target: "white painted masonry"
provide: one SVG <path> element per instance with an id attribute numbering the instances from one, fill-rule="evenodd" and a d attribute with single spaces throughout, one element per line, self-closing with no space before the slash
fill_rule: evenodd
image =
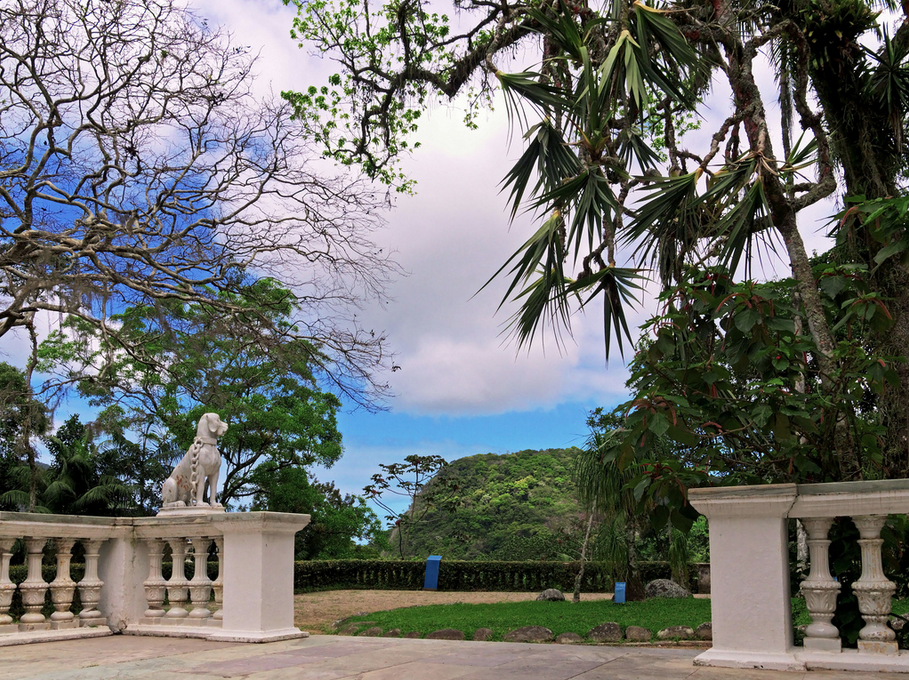
<path id="1" fill-rule="evenodd" d="M 888 514 L 909 513 L 909 480 L 878 481 L 799 485 L 791 484 L 691 489 L 688 501 L 709 519 L 711 556 L 713 647 L 696 658 L 696 665 L 785 670 L 816 669 L 909 672 L 909 653 L 897 651 L 887 620 L 893 586 L 881 568 L 879 532 Z M 826 552 L 828 548 L 827 533 L 834 517 L 850 516 L 860 529 L 863 566 L 862 577 L 853 584 L 866 625 L 861 631 L 858 650 L 841 650 L 838 631 L 830 624 L 838 585 L 830 574 Z M 804 647 L 793 647 L 787 538 L 787 523 L 790 518 L 804 519 L 811 551 L 811 573 L 802 586 L 812 618 Z"/>
<path id="2" fill-rule="evenodd" d="M 193 508 L 184 514 L 142 518 L 110 518 L 0 512 L 0 645 L 107 635 L 115 631 L 139 635 L 192 637 L 238 642 L 261 642 L 307 636 L 293 625 L 293 580 L 294 534 L 309 524 L 309 515 L 270 512 L 234 513 Z M 29 608 L 26 622 L 13 623 L 7 614 L 15 587 L 9 582 L 9 553 L 14 539 L 24 538 L 32 554 L 23 595 L 43 603 L 46 590 L 50 589 L 57 612 L 47 621 L 36 607 Z M 86 577 L 74 585 L 69 577 L 69 555 L 75 542 L 81 542 L 86 551 Z M 41 554 L 50 541 L 57 545 L 57 566 L 64 571 L 48 584 L 41 575 Z M 170 580 L 162 579 L 160 566 L 166 543 L 178 557 Z M 219 578 L 212 582 L 207 575 L 208 548 L 213 541 L 218 546 Z M 84 609 L 77 618 L 68 614 L 74 589 L 79 591 Z M 188 557 L 197 566 L 193 580 L 184 579 L 182 565 Z M 212 590 L 219 610 L 211 615 L 207 607 Z M 166 591 L 172 606 L 167 615 L 161 606 Z M 86 607 L 96 599 L 96 607 Z"/>

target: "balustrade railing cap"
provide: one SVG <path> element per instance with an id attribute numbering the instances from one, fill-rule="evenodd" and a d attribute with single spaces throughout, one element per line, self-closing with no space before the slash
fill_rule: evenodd
<path id="1" fill-rule="evenodd" d="M 812 484 L 802 484 L 798 486 L 799 496 L 790 513 L 791 517 L 800 518 L 900 514 L 909 512 L 909 480 L 881 480 Z"/>
<path id="2" fill-rule="evenodd" d="M 0 511 L 0 536 L 17 538 L 27 536 L 42 538 L 70 538 L 99 539 L 128 534 L 131 530 L 131 518 L 119 518 L 61 515 L 41 513 L 31 513 L 8 511 Z"/>
<path id="3" fill-rule="evenodd" d="M 309 524 L 310 515 L 269 512 L 250 512 L 128 518 L 115 518 L 88 516 L 78 516 L 0 511 L 0 537 L 20 538 L 24 536 L 54 538 L 98 539 L 126 536 L 134 532 L 139 538 L 163 538 L 257 532 L 295 533 Z"/>
<path id="4" fill-rule="evenodd" d="M 773 484 L 769 485 L 731 486 L 689 489 L 688 499 L 695 508 L 709 518 L 716 515 L 731 517 L 745 517 L 762 515 L 785 516 L 797 496 L 797 486 L 793 484 Z"/>

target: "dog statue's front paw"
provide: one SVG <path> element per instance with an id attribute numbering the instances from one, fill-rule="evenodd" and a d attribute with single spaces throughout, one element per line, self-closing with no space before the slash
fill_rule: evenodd
<path id="1" fill-rule="evenodd" d="M 213 503 L 211 503 L 210 506 L 216 508 L 223 508 L 223 506 L 221 503 L 215 502 Z"/>

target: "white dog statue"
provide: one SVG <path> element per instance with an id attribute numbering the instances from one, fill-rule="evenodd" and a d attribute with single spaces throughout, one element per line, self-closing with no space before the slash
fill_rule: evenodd
<path id="1" fill-rule="evenodd" d="M 177 465 L 162 487 L 162 510 L 191 507 L 222 508 L 221 504 L 217 503 L 217 486 L 222 458 L 216 446 L 218 439 L 229 429 L 216 413 L 206 413 L 201 418 L 198 424 L 196 437 L 191 447 Z M 206 487 L 208 488 L 209 503 L 205 504 L 203 500 Z"/>

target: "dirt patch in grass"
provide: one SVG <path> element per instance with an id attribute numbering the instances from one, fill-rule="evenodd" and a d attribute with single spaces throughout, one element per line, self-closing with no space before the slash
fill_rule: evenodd
<path id="1" fill-rule="evenodd" d="M 314 634 L 329 632 L 334 622 L 363 612 L 369 613 L 407 607 L 441 604 L 463 603 L 467 604 L 482 603 L 517 602 L 536 599 L 537 593 L 517 592 L 459 592 L 372 590 L 334 590 L 295 595 L 295 624 L 302 629 Z M 581 594 L 582 601 L 612 599 L 612 593 Z"/>

